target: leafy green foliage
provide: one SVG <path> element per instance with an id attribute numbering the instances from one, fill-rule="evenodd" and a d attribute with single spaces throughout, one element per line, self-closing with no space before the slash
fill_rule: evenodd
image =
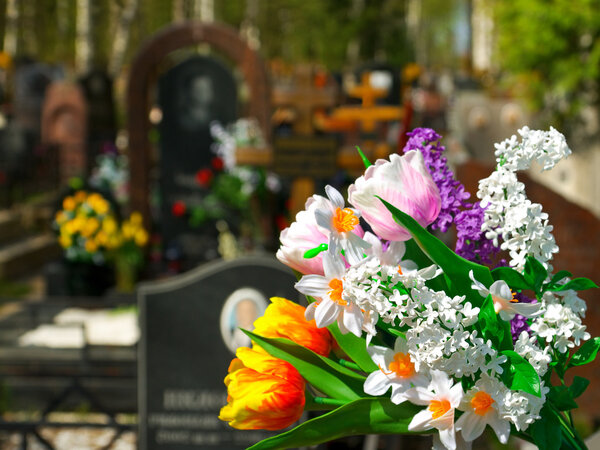
<path id="1" fill-rule="evenodd" d="M 548 275 L 547 269 L 536 259 L 530 256 L 527 256 L 524 269 L 524 278 L 527 283 L 530 287 L 537 294 L 541 294 L 541 289 L 544 282 Z"/>
<path id="2" fill-rule="evenodd" d="M 385 200 L 379 198 L 391 213 L 396 222 L 408 230 L 411 234 L 413 239 L 423 252 L 429 259 L 442 268 L 449 290 L 448 294 L 459 295 L 471 295 L 472 291 L 470 287 L 472 283 L 468 273 L 472 270 L 476 278 L 487 286 L 491 285 L 493 281 L 491 274 L 488 268 L 465 259 L 456 254 L 441 241 L 426 230 L 415 220 L 407 214 L 398 209 Z M 473 296 L 471 301 L 475 306 L 479 306 L 482 302 L 481 297 Z"/>
<path id="3" fill-rule="evenodd" d="M 527 282 L 525 278 L 521 273 L 514 269 L 509 267 L 499 267 L 492 270 L 491 273 L 495 281 L 496 280 L 504 280 L 508 284 L 511 289 L 516 290 L 522 290 L 531 288 L 530 284 Z"/>
<path id="4" fill-rule="evenodd" d="M 565 386 L 552 386 L 550 389 L 549 398 L 555 407 L 560 411 L 565 411 L 578 408 L 577 404 L 574 400 L 573 394 L 569 388 Z"/>
<path id="5" fill-rule="evenodd" d="M 306 348 L 284 338 L 266 338 L 245 330 L 243 331 L 258 345 L 274 357 L 287 361 L 295 367 L 302 376 L 318 390 L 331 397 L 338 399 L 351 401 L 359 398 L 364 395 L 363 388 L 365 377 L 349 369 L 330 359 L 317 354 Z"/>
<path id="6" fill-rule="evenodd" d="M 533 367 L 528 361 L 513 350 L 505 350 L 500 353 L 508 358 L 508 370 L 503 376 L 505 379 L 505 383 L 513 390 L 520 390 L 538 397 L 541 397 L 541 389 L 539 376 Z"/>
<path id="7" fill-rule="evenodd" d="M 585 365 L 592 362 L 596 357 L 597 354 L 600 349 L 600 337 L 596 337 L 589 340 L 583 344 L 575 354 L 574 354 L 569 362 L 568 367 L 571 367 Z"/>
<path id="8" fill-rule="evenodd" d="M 587 278 L 581 277 L 580 278 L 576 278 L 570 281 L 563 285 L 555 287 L 552 291 L 559 292 L 569 290 L 575 290 L 577 291 L 590 289 L 599 287 L 591 280 Z"/>
<path id="9" fill-rule="evenodd" d="M 342 350 L 365 372 L 369 373 L 378 370 L 378 368 L 373 362 L 366 349 L 366 344 L 365 339 L 358 337 L 351 333 L 342 334 L 336 322 L 327 327 Z"/>
<path id="10" fill-rule="evenodd" d="M 491 340 L 496 349 L 512 349 L 512 342 L 511 338 L 510 327 L 506 321 L 499 320 L 494 308 L 493 301 L 491 295 L 488 295 L 481 305 L 478 319 L 477 326 L 482 336 L 487 340 Z"/>
<path id="11" fill-rule="evenodd" d="M 579 0 L 576 8 L 571 0 L 502 0 L 493 3 L 498 42 L 498 61 L 505 71 L 514 75 L 518 83 L 513 83 L 513 91 L 521 89 L 535 109 L 545 109 L 551 122 L 562 129 L 576 117 L 582 106 L 592 103 L 598 105 L 598 84 L 600 80 L 600 40 L 598 36 L 600 29 L 600 9 L 596 0 Z"/>
<path id="12" fill-rule="evenodd" d="M 540 450 L 558 450 L 562 448 L 561 426 L 560 422 L 551 409 L 546 404 L 541 412 L 542 418 L 533 423 L 528 429 L 528 431 L 533 438 L 534 442 Z"/>
<path id="13" fill-rule="evenodd" d="M 389 398 L 363 398 L 303 423 L 291 430 L 261 441 L 249 449 L 254 450 L 279 449 L 308 446 L 331 440 L 345 436 L 367 434 L 410 434 L 408 427 L 413 417 L 421 408 L 407 402 L 400 405 L 393 404 Z"/>

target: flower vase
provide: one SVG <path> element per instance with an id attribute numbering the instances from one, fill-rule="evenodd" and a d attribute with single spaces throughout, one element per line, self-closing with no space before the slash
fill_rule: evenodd
<path id="1" fill-rule="evenodd" d="M 69 296 L 102 296 L 112 283 L 111 273 L 108 267 L 87 262 L 68 261 L 65 261 L 66 273 L 66 290 Z"/>
<path id="2" fill-rule="evenodd" d="M 130 258 L 125 255 L 120 255 L 115 258 L 115 268 L 116 288 L 118 292 L 129 293 L 134 292 L 138 274 L 138 265 Z"/>

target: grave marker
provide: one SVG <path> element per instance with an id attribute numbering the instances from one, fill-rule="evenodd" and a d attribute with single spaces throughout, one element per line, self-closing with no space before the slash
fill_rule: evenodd
<path id="1" fill-rule="evenodd" d="M 192 229 L 185 219 L 172 215 L 173 205 L 178 201 L 185 201 L 189 204 L 202 201 L 195 175 L 197 171 L 210 166 L 211 159 L 215 156 L 211 149 L 211 145 L 214 141 L 210 131 L 210 122 L 215 121 L 224 124 L 233 123 L 237 116 L 237 89 L 235 81 L 230 70 L 214 58 L 203 56 L 195 56 L 184 61 L 171 69 L 159 79 L 158 102 L 163 114 L 159 126 L 160 142 L 159 182 L 161 211 L 160 222 L 161 232 L 167 248 L 175 246 L 183 249 L 186 256 L 196 260 L 209 259 L 203 254 L 208 250 L 200 246 L 194 249 L 190 243 L 197 242 L 199 233 L 204 230 Z"/>
<path id="2" fill-rule="evenodd" d="M 77 85 L 66 82 L 54 82 L 48 86 L 43 107 L 41 133 L 42 143 L 56 148 L 58 152 L 59 176 L 61 181 L 64 185 L 71 177 L 87 175 L 89 160 L 86 151 L 87 125 L 87 106 L 81 89 Z"/>
<path id="3" fill-rule="evenodd" d="M 248 344 L 241 336 L 235 325 L 249 326 L 264 310 L 272 296 L 280 296 L 295 300 L 299 296 L 293 287 L 296 280 L 290 270 L 271 257 L 255 256 L 208 264 L 166 281 L 142 284 L 137 292 L 140 311 L 141 339 L 139 349 L 138 387 L 139 407 L 139 448 L 143 450 L 215 448 L 224 449 L 238 449 L 245 448 L 270 434 L 264 431 L 239 432 L 218 419 L 220 408 L 225 405 L 227 395 L 224 380 L 237 343 Z"/>

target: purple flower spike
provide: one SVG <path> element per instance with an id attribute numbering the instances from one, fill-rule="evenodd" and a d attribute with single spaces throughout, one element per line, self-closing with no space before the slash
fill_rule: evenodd
<path id="1" fill-rule="evenodd" d="M 446 148 L 440 144 L 441 136 L 431 129 L 425 128 L 417 128 L 407 134 L 409 139 L 403 151 L 418 150 L 423 154 L 425 163 L 440 193 L 441 201 L 441 210 L 439 215 L 430 227 L 446 232 L 453 223 L 456 225 L 457 233 L 456 253 L 467 259 L 484 263 L 491 263 L 491 255 L 498 253 L 498 249 L 481 231 L 484 219 L 484 209 L 480 206 L 479 202 L 471 203 L 466 200 L 471 196 L 459 181 L 454 178 L 454 174 L 448 166 L 447 160 L 442 154 Z"/>

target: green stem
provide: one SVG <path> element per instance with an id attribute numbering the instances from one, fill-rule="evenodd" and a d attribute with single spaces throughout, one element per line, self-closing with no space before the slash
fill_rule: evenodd
<path id="1" fill-rule="evenodd" d="M 337 407 L 347 405 L 345 404 L 349 403 L 343 400 L 329 398 L 321 397 L 314 397 L 314 403 L 324 405 Z"/>

